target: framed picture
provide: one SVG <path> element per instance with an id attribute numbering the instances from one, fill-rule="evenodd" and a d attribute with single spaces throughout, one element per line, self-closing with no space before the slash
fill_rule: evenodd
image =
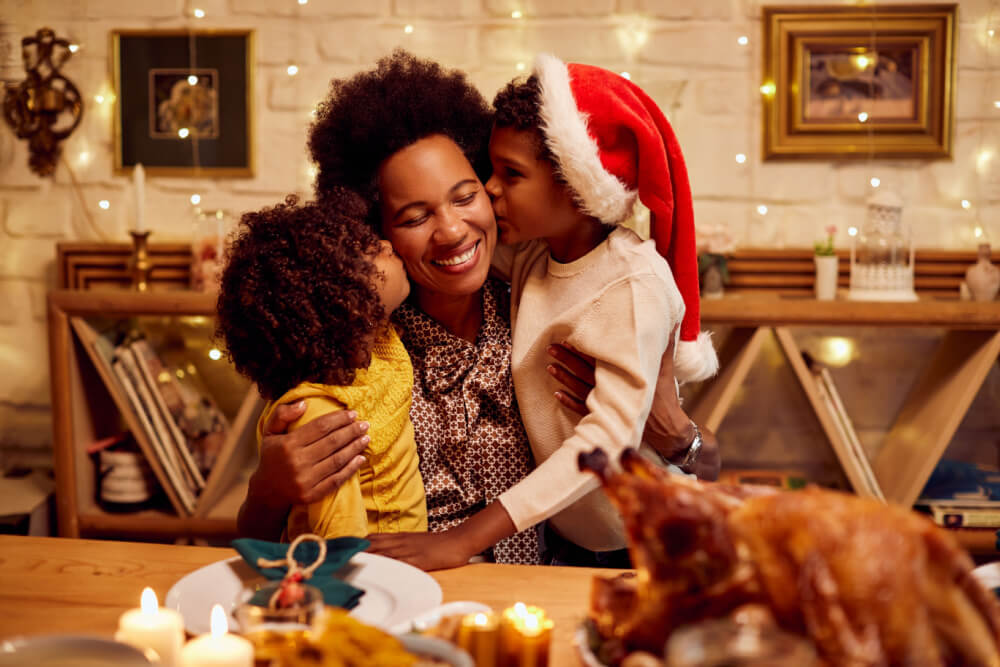
<path id="1" fill-rule="evenodd" d="M 249 30 L 190 31 L 186 30 L 117 30 L 112 32 L 115 94 L 115 173 L 130 172 L 138 162 L 151 175 L 252 177 L 254 169 L 253 128 L 253 32 Z"/>
<path id="2" fill-rule="evenodd" d="M 956 4 L 940 5 L 901 5 L 764 7 L 763 120 L 763 151 L 765 159 L 822 158 L 947 158 L 952 154 L 955 75 Z"/>

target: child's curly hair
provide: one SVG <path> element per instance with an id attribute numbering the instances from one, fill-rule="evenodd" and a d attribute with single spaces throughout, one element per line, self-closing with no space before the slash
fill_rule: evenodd
<path id="1" fill-rule="evenodd" d="M 519 78 L 510 82 L 496 94 L 493 103 L 496 127 L 511 128 L 522 131 L 531 131 L 535 139 L 538 159 L 547 161 L 552 165 L 557 178 L 561 182 L 565 182 L 562 178 L 557 160 L 548 146 L 542 129 L 543 123 L 540 115 L 541 93 L 539 81 L 536 75 L 531 75 L 527 79 Z"/>
<path id="2" fill-rule="evenodd" d="M 489 177 L 490 167 L 486 150 L 492 126 L 492 112 L 485 99 L 467 80 L 465 74 L 456 70 L 446 70 L 435 62 L 419 59 L 403 50 L 395 50 L 391 56 L 379 60 L 375 69 L 357 74 L 350 78 L 332 81 L 329 96 L 317 109 L 317 117 L 310 130 L 309 151 L 319 170 L 315 186 L 317 199 L 323 201 L 335 187 L 345 186 L 355 190 L 371 203 L 370 222 L 377 230 L 380 226 L 378 201 L 377 170 L 383 162 L 398 151 L 424 138 L 438 134 L 451 138 L 462 150 L 483 182 Z"/>
<path id="3" fill-rule="evenodd" d="M 387 317 L 374 281 L 381 275 L 372 261 L 380 249 L 378 235 L 363 221 L 367 209 L 355 195 L 336 189 L 322 206 L 312 203 L 299 206 L 296 196 L 288 196 L 283 204 L 244 214 L 227 252 L 217 305 L 218 317 L 216 336 L 222 339 L 237 370 L 256 383 L 263 397 L 273 400 L 304 381 L 346 386 L 353 381 L 355 368 L 368 367 L 372 334 Z"/>

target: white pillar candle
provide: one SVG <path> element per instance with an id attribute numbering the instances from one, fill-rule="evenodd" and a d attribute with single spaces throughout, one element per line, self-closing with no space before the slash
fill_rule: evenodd
<path id="1" fill-rule="evenodd" d="M 167 667 L 177 666 L 184 637 L 183 620 L 180 614 L 173 610 L 159 607 L 155 592 L 148 587 L 143 590 L 140 608 L 127 610 L 119 619 L 118 629 L 114 640 L 132 645 L 141 650 L 151 649 L 156 652 L 161 664 Z"/>
<path id="2" fill-rule="evenodd" d="M 144 169 L 141 163 L 137 163 L 133 172 L 133 180 L 135 195 L 135 204 L 136 208 L 135 215 L 135 223 L 134 232 L 145 232 L 144 213 L 144 204 L 145 200 L 144 193 L 145 178 Z"/>
<path id="3" fill-rule="evenodd" d="M 253 667 L 254 651 L 252 642 L 228 632 L 228 624 L 222 606 L 217 604 L 212 607 L 210 623 L 211 633 L 202 635 L 190 641 L 183 647 L 181 655 L 181 667 Z"/>

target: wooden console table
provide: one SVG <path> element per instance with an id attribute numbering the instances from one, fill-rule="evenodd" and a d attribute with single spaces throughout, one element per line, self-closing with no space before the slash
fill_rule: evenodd
<path id="1" fill-rule="evenodd" d="M 836 428 L 833 415 L 819 395 L 816 381 L 807 367 L 789 328 L 797 326 L 931 328 L 947 330 L 910 392 L 871 467 L 887 499 L 908 507 L 915 502 L 1000 353 L 1000 301 L 981 303 L 925 299 L 910 303 L 859 302 L 842 300 L 820 301 L 809 298 L 743 292 L 716 300 L 702 300 L 701 318 L 704 325 L 733 326 L 732 332 L 719 349 L 720 373 L 692 399 L 692 418 L 714 430 L 719 427 L 767 337 L 774 334 L 835 452 L 841 452 L 846 446 Z"/>

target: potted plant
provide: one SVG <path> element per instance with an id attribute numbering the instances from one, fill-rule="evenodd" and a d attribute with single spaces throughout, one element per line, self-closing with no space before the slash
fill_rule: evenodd
<path id="1" fill-rule="evenodd" d="M 727 256 L 734 248 L 733 239 L 727 226 L 719 223 L 707 223 L 697 227 L 696 232 L 697 240 L 699 280 L 702 298 L 721 298 L 724 293 L 724 284 L 729 283 L 729 274 L 727 264 Z"/>
<path id="2" fill-rule="evenodd" d="M 825 228 L 827 234 L 826 238 L 814 242 L 815 280 L 814 286 L 816 298 L 820 300 L 833 300 L 836 295 L 839 267 L 839 261 L 834 249 L 834 236 L 837 229 L 833 224 Z"/>

